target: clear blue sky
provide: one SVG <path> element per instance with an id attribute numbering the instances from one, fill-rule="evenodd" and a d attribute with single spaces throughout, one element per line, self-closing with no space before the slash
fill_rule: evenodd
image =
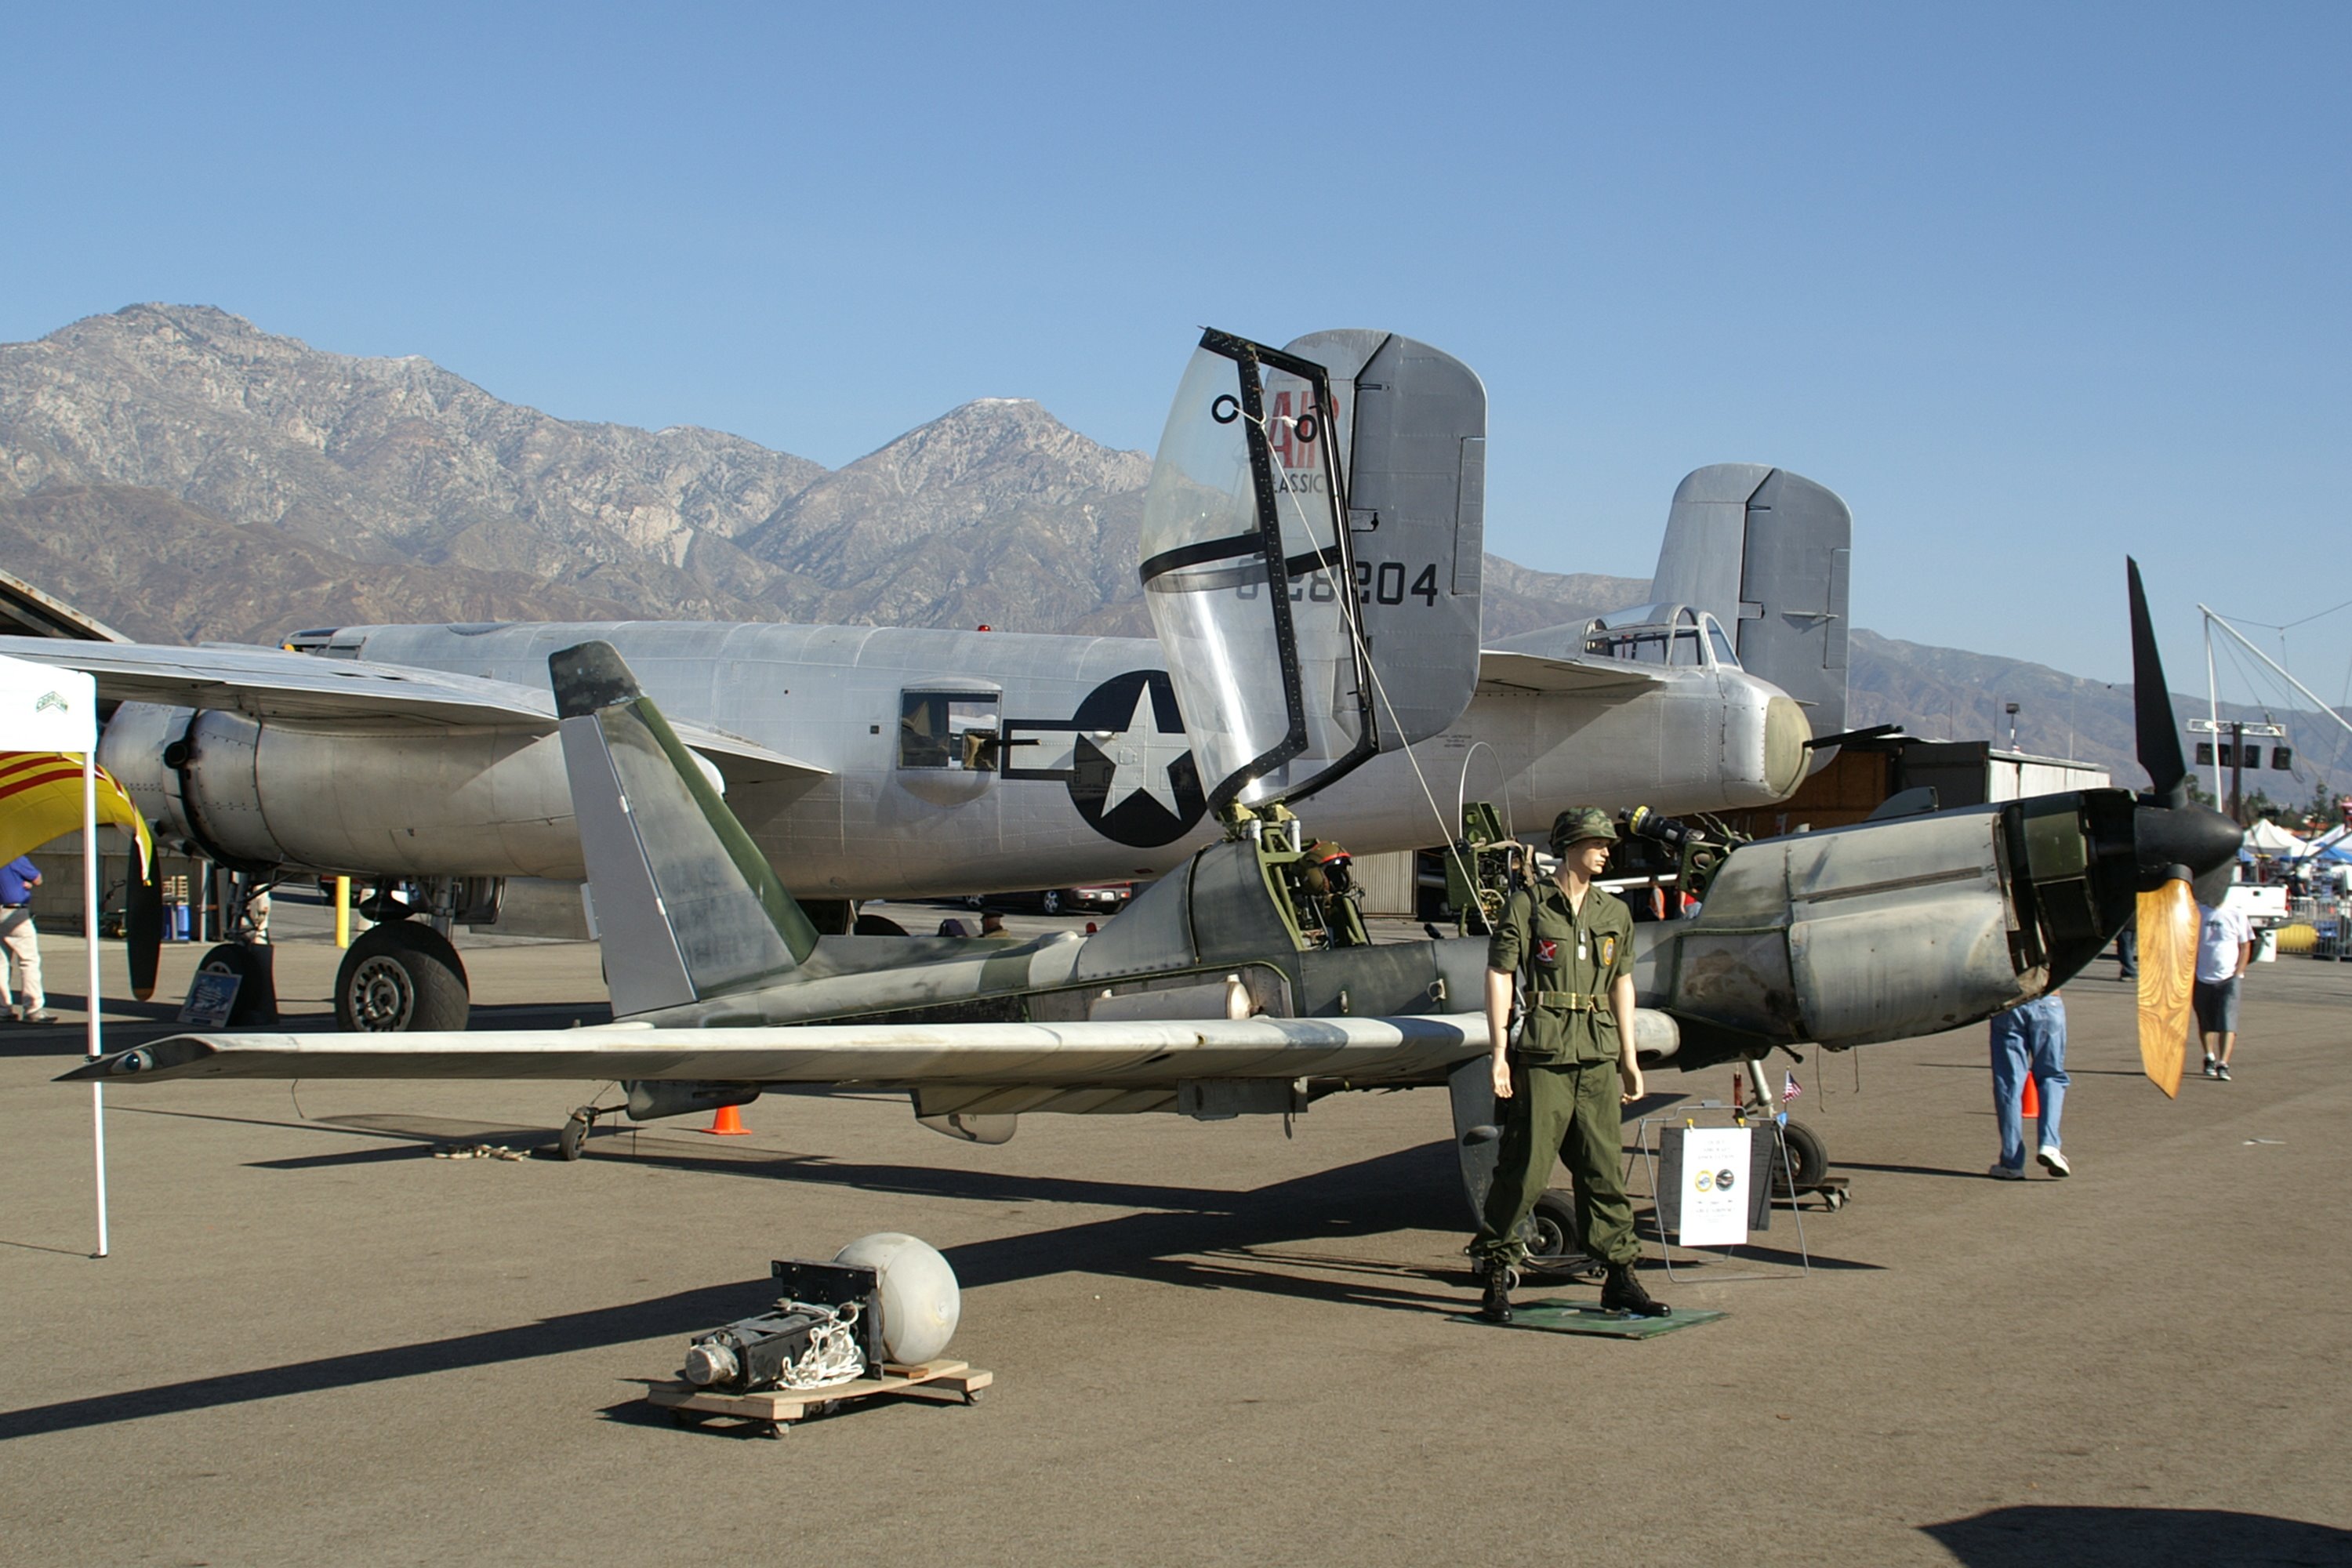
<path id="1" fill-rule="evenodd" d="M 2120 557 L 2142 556 L 2179 687 L 2201 686 L 2193 603 L 2280 623 L 2347 599 L 2346 480 L 2352 8 L 2111 6 L 890 5 L 619 7 L 16 7 L 0 107 L 0 339 L 19 340 L 141 300 L 213 303 L 336 352 L 426 355 L 501 395 L 571 417 L 712 426 L 836 466 L 976 395 L 1029 395 L 1097 440 L 1149 448 L 1198 324 L 1281 341 L 1324 325 L 1384 325 L 1440 343 L 1480 370 L 1492 397 L 1490 547 L 1532 566 L 1646 575 L 1674 483 L 1710 460 L 1770 460 L 1833 486 L 1856 513 L 1855 619 L 1891 635 L 2030 658 L 2109 680 L 2127 674 Z M 2292 664 L 2332 699 L 2352 679 L 2352 610 L 2291 633 Z"/>

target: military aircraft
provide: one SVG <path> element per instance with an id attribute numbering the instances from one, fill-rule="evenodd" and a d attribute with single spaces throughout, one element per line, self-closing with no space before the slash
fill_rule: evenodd
<path id="1" fill-rule="evenodd" d="M 1346 915 L 1345 889 L 1308 877 L 1314 861 L 1291 806 L 1402 742 L 1380 695 L 1409 651 L 1369 639 L 1349 601 L 1289 603 L 1286 563 L 1312 555 L 1349 563 L 1344 507 L 1277 491 L 1263 455 L 1265 393 L 1286 375 L 1315 384 L 1314 364 L 1213 332 L 1187 373 L 1146 500 L 1146 590 L 1223 835 L 1149 889 L 1105 932 L 1089 938 L 899 940 L 818 933 L 614 647 L 590 642 L 552 655 L 550 676 L 586 870 L 604 921 L 614 1025 L 559 1031 L 385 1035 L 182 1035 L 95 1060 L 63 1080 L 209 1077 L 611 1079 L 625 1084 L 626 1114 L 640 1120 L 750 1100 L 770 1085 L 849 1083 L 906 1092 L 927 1126 L 975 1142 L 1002 1142 L 1026 1112 L 1297 1113 L 1336 1091 L 1447 1085 L 1466 1193 L 1475 1205 L 1490 1173 L 1494 1108 L 1480 1000 L 1486 946 L 1475 938 L 1370 944 Z M 1637 1043 L 1645 1062 L 1694 1069 L 1808 1043 L 1836 1050 L 1959 1026 L 2056 986 L 2094 958 L 2143 898 L 2163 904 L 2177 876 L 2210 874 L 2236 853 L 2236 825 L 2175 797 L 2160 764 L 2153 796 L 2085 790 L 1739 845 L 1720 859 L 1697 917 L 1636 927 Z M 2135 568 L 2131 579 L 2141 689 L 2164 692 Z M 2168 702 L 2142 700 L 2142 755 L 2159 753 Z M 582 1107 L 562 1138 L 573 1154 L 603 1108 Z"/>
<path id="2" fill-rule="evenodd" d="M 549 655 L 593 639 L 614 645 L 723 787 L 733 813 L 823 930 L 850 931 L 854 901 L 1160 877 L 1218 835 L 1209 780 L 1160 641 L 868 627 L 628 623 L 368 626 L 304 632 L 277 649 L 0 638 L 0 650 L 89 670 L 115 702 L 100 759 L 165 838 L 260 881 L 307 872 L 414 880 L 424 917 L 379 926 L 355 942 L 337 978 L 337 1014 L 347 1029 L 457 1028 L 466 1018 L 465 969 L 445 934 L 453 922 L 523 934 L 584 936 L 581 855 L 544 679 Z M 1785 799 L 1804 775 L 1810 739 L 1843 726 L 1848 510 L 1820 484 L 1761 465 L 1717 465 L 1685 479 L 1670 511 L 1654 605 L 1480 646 L 1485 393 L 1468 366 L 1432 347 L 1384 331 L 1315 332 L 1276 353 L 1318 367 L 1319 382 L 1277 370 L 1262 388 L 1263 460 L 1276 497 L 1297 501 L 1344 486 L 1348 565 L 1317 554 L 1291 561 L 1281 591 L 1308 612 L 1352 602 L 1365 639 L 1395 653 L 1382 691 L 1385 747 L 1319 795 L 1318 823 L 1364 854 L 1446 840 L 1464 795 L 1498 801 L 1517 822 L 1540 822 L 1570 802 L 1649 803 L 1671 811 L 1728 808 Z M 132 974 L 152 987 L 155 948 L 134 942 Z M 1225 431 L 1242 417 L 1236 393 L 1208 423 Z"/>

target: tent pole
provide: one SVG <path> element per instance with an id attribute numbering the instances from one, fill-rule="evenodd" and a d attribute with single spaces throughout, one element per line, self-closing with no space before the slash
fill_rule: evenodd
<path id="1" fill-rule="evenodd" d="M 86 1029 L 88 1057 L 94 1059 L 102 1054 L 99 910 L 100 900 L 97 832 L 95 748 L 83 753 L 83 892 L 85 940 L 87 959 Z M 108 1215 L 102 1085 L 91 1083 L 97 1218 L 97 1258 L 109 1255 Z"/>

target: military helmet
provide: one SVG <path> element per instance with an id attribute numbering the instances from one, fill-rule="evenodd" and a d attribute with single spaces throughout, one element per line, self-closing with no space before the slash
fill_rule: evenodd
<path id="1" fill-rule="evenodd" d="M 1551 827 L 1549 841 L 1552 851 L 1557 854 L 1574 843 L 1588 839 L 1597 839 L 1614 844 L 1620 838 L 1615 825 L 1609 814 L 1600 808 L 1589 806 L 1566 810 L 1559 815 Z"/>

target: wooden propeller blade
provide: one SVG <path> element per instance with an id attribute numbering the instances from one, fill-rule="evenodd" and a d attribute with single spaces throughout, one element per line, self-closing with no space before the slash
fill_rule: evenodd
<path id="1" fill-rule="evenodd" d="M 2158 890 L 2138 894 L 2136 913 L 2138 950 L 2137 1010 L 2140 1053 L 2147 1076 L 2169 1097 L 2176 1097 L 2183 1071 L 2191 1010 L 2191 995 L 2200 921 L 2190 885 L 2183 880 L 2169 880 Z"/>

